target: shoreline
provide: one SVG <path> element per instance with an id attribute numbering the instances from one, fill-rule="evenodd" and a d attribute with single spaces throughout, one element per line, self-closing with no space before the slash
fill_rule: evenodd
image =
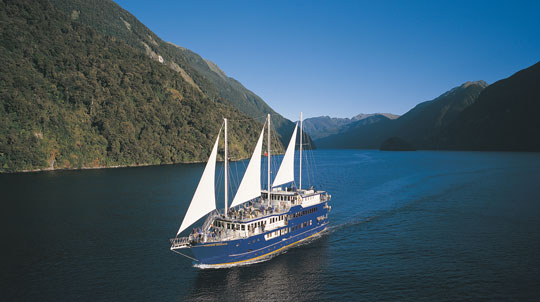
<path id="1" fill-rule="evenodd" d="M 191 164 L 195 164 L 206 163 L 206 161 L 191 161 L 189 162 L 166 163 L 162 164 L 139 164 L 125 165 L 103 166 L 84 167 L 76 168 L 56 168 L 58 169 L 48 167 L 40 169 L 30 169 L 17 171 L 7 172 L 0 172 L 0 174 L 6 174 L 29 173 L 49 172 L 58 171 L 65 171 L 88 170 L 108 169 L 121 168 L 141 167 L 154 166 L 164 166 L 168 165 Z M 229 162 L 234 162 L 249 159 L 249 157 L 244 158 L 236 159 L 233 160 L 229 159 Z M 216 162 L 223 162 L 223 160 L 219 160 Z"/>

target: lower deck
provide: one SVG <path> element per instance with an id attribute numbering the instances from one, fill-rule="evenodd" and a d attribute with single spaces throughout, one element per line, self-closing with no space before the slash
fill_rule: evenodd
<path id="1" fill-rule="evenodd" d="M 329 208 L 326 203 L 319 203 L 308 207 L 304 207 L 300 205 L 291 207 L 287 215 L 287 219 L 286 224 L 262 233 L 244 238 L 234 240 L 200 243 L 191 246 L 190 249 L 198 264 L 225 265 L 253 261 L 281 251 L 299 242 L 324 231 L 328 223 L 328 214 Z"/>

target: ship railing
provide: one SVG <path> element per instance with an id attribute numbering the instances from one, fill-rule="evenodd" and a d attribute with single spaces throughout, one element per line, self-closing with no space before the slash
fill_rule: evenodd
<path id="1" fill-rule="evenodd" d="M 186 247 L 190 245 L 190 243 L 191 239 L 188 237 L 178 237 L 170 239 L 172 249 L 175 248 Z"/>

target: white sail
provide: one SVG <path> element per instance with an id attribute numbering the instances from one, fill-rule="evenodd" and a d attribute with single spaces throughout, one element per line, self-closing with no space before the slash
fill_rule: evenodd
<path id="1" fill-rule="evenodd" d="M 230 207 L 234 207 L 257 197 L 261 195 L 261 158 L 262 146 L 264 131 L 264 127 L 257 142 L 256 146 L 249 163 L 236 194 Z"/>
<path id="2" fill-rule="evenodd" d="M 277 174 L 274 180 L 272 185 L 273 187 L 281 185 L 290 182 L 294 182 L 294 158 L 295 148 L 297 129 L 297 125 L 296 125 L 281 164 Z"/>
<path id="3" fill-rule="evenodd" d="M 219 133 L 205 168 L 189 207 L 182 223 L 176 235 L 178 235 L 198 220 L 216 208 L 215 193 L 215 171 L 217 152 L 219 140 Z"/>

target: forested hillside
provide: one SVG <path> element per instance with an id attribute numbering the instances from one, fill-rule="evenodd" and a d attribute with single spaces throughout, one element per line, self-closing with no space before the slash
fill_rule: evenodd
<path id="1" fill-rule="evenodd" d="M 211 99 L 215 100 L 219 99 L 231 103 L 240 111 L 251 117 L 256 118 L 271 114 L 273 127 L 280 136 L 282 143 L 286 145 L 294 127 L 294 123 L 277 113 L 257 95 L 244 87 L 241 83 L 228 76 L 214 63 L 204 59 L 196 53 L 183 47 L 163 41 L 130 13 L 122 8 L 111 0 L 50 0 L 54 5 L 77 21 L 87 25 L 106 35 L 112 36 L 122 40 L 133 47 L 141 50 L 153 59 L 162 63 L 175 71 L 179 72 L 186 81 L 201 91 Z M 179 12 L 179 17 L 189 12 Z"/>
<path id="2" fill-rule="evenodd" d="M 223 100 L 211 97 L 193 82 L 205 80 L 194 78 L 192 82 L 181 73 L 158 61 L 150 60 L 147 54 L 117 38 L 105 35 L 77 21 L 80 16 L 76 13 L 66 15 L 45 0 L 24 0 L 18 1 L 0 0 L 0 171 L 15 171 L 50 168 L 70 168 L 173 163 L 206 160 L 223 118 L 228 116 L 235 125 L 230 128 L 231 158 L 246 157 L 251 150 L 262 125 L 249 118 Z M 237 124 L 233 120 L 243 120 Z"/>

